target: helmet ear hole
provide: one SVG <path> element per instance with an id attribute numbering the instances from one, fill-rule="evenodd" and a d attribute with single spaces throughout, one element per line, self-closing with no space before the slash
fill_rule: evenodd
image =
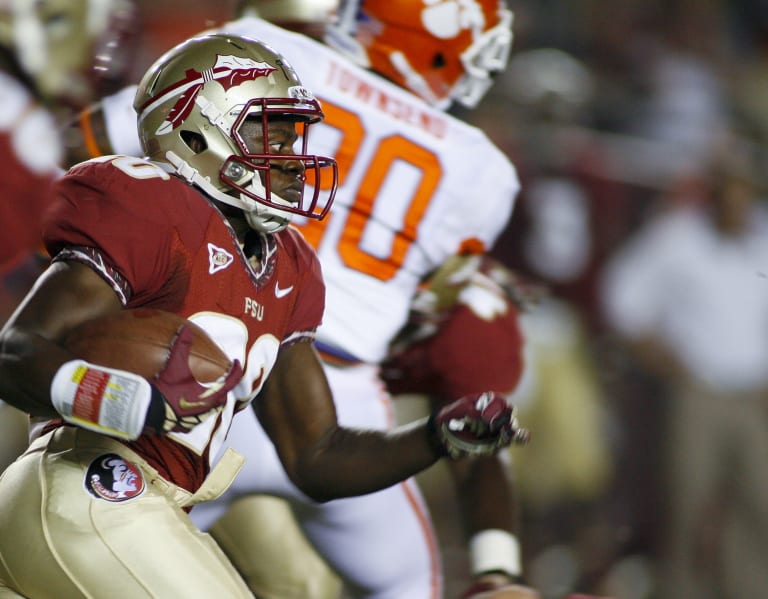
<path id="1" fill-rule="evenodd" d="M 433 69 L 439 69 L 445 67 L 447 63 L 445 56 L 441 52 L 434 55 L 431 65 Z"/>
<path id="2" fill-rule="evenodd" d="M 189 148 L 193 153 L 198 154 L 206 150 L 208 146 L 204 137 L 198 133 L 187 130 L 181 130 L 180 135 L 182 140 Z"/>

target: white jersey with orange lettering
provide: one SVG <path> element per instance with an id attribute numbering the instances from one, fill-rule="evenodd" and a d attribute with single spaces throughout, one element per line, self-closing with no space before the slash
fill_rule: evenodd
<path id="1" fill-rule="evenodd" d="M 333 210 L 326 220 L 309 222 L 302 230 L 320 256 L 327 288 L 326 313 L 317 337 L 320 343 L 371 363 L 384 359 L 389 342 L 406 321 L 411 299 L 421 278 L 459 250 L 489 248 L 507 223 L 519 185 L 516 173 L 510 161 L 479 129 L 430 106 L 411 93 L 354 64 L 326 45 L 253 17 L 245 17 L 223 26 L 225 32 L 254 36 L 280 49 L 311 89 L 315 89 L 325 114 L 322 136 L 313 136 L 313 142 L 338 160 L 340 183 Z"/>

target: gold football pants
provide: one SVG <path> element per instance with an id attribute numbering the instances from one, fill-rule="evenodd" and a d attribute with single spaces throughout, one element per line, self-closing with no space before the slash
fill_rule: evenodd
<path id="1" fill-rule="evenodd" d="M 104 598 L 127 599 L 182 597 L 186 599 L 235 598 L 253 597 L 246 585 L 210 536 L 201 532 L 192 524 L 182 506 L 190 504 L 190 494 L 163 479 L 151 466 L 115 440 L 80 429 L 65 426 L 36 440 L 22 457 L 10 466 L 0 478 L 0 597 L 26 597 L 32 599 Z M 111 476 L 103 476 L 98 488 L 110 487 L 99 497 L 94 491 L 93 464 L 121 464 L 131 473 L 127 486 L 111 485 Z"/>

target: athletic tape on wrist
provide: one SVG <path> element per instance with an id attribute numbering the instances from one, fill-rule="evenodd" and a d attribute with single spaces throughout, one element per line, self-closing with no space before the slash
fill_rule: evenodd
<path id="1" fill-rule="evenodd" d="M 500 529 L 487 529 L 479 532 L 472 536 L 469 542 L 469 554 L 471 571 L 474 576 L 486 572 L 503 571 L 515 577 L 521 576 L 522 572 L 520 545 L 516 537 L 508 532 Z"/>
<path id="2" fill-rule="evenodd" d="M 82 360 L 73 360 L 62 365 L 54 376 L 51 385 L 51 396 L 52 404 L 64 420 L 90 430 L 115 437 L 132 440 L 137 438 L 143 431 L 151 397 L 151 387 L 148 381 L 139 375 L 125 371 L 98 366 Z"/>

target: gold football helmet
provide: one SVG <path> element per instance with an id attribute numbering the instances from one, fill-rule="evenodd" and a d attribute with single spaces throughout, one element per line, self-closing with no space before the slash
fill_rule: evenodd
<path id="1" fill-rule="evenodd" d="M 287 226 L 293 214 L 318 220 L 325 216 L 335 196 L 337 169 L 334 159 L 307 153 L 309 127 L 323 118 L 320 105 L 282 56 L 264 43 L 244 37 L 220 34 L 209 34 L 192 38 L 172 49 L 156 61 L 141 80 L 134 102 L 142 147 L 147 156 L 156 161 L 170 163 L 178 174 L 220 202 L 242 209 L 251 227 L 262 232 L 275 232 Z M 304 176 L 315 183 L 308 199 L 306 178 L 298 206 L 272 193 L 271 170 L 290 160 L 302 163 Z M 299 139 L 295 145 L 299 152 L 286 152 L 270 143 L 268 131 L 272 119 L 294 122 Z M 263 148 L 249 148 L 241 131 L 243 124 L 255 122 L 262 124 Z M 320 202 L 321 188 L 330 188 L 330 193 Z"/>
<path id="2" fill-rule="evenodd" d="M 339 0 L 238 0 L 236 11 L 237 16 L 255 16 L 290 30 L 302 33 L 316 39 L 322 39 L 325 29 L 335 11 Z"/>

